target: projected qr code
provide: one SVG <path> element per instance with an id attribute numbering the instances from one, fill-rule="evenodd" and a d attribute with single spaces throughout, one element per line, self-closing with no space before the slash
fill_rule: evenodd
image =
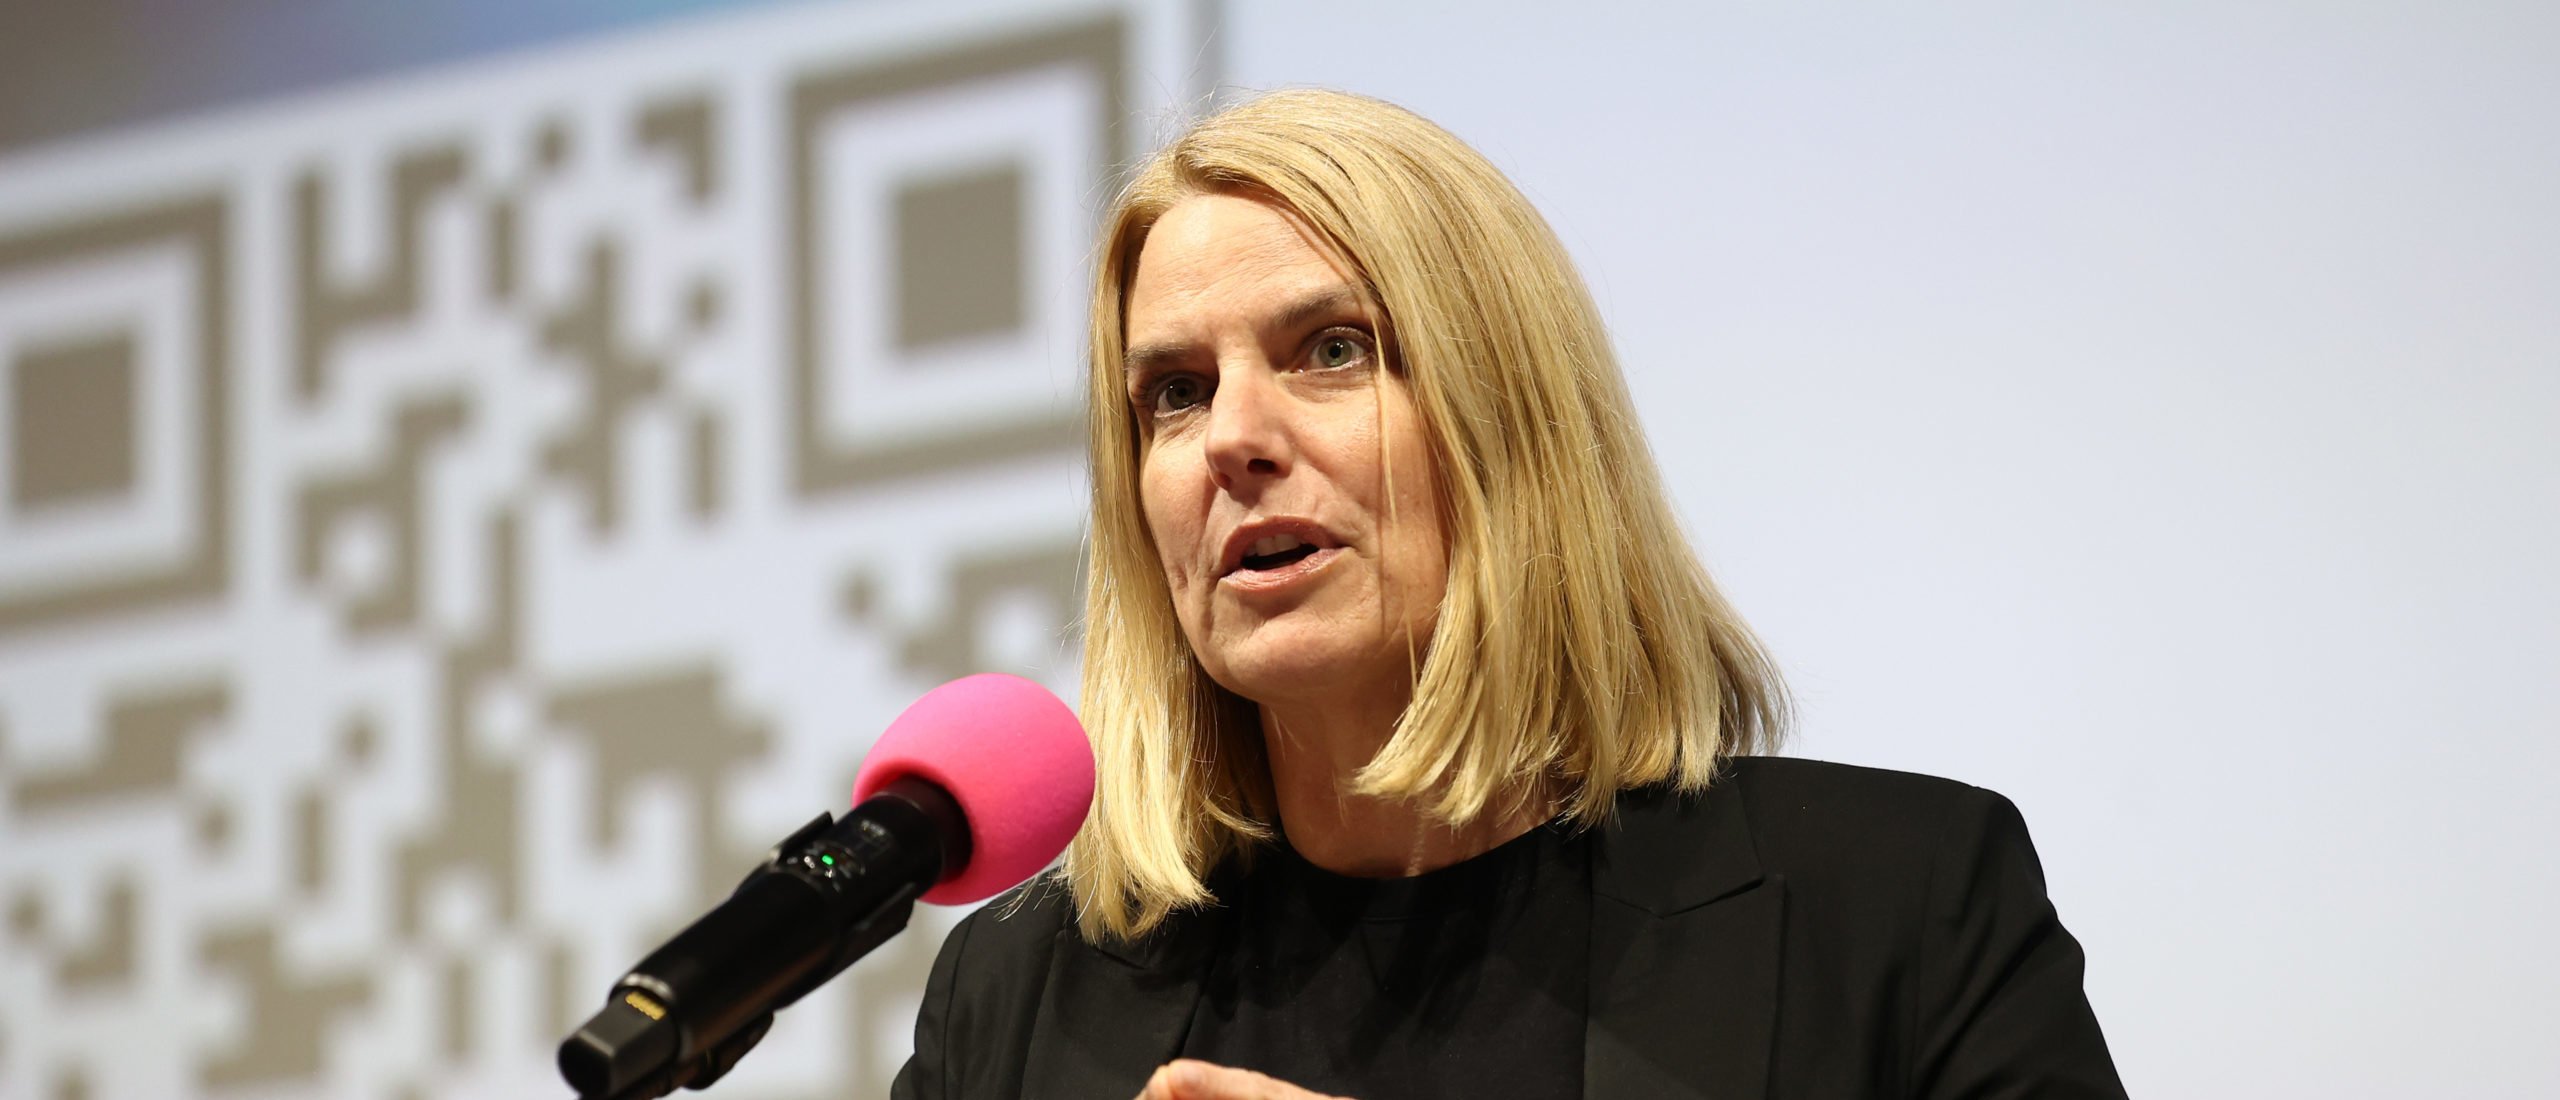
<path id="1" fill-rule="evenodd" d="M 717 898 L 779 837 L 843 799 L 869 738 L 925 687 L 976 670 L 1016 671 L 1072 693 L 1084 492 L 1077 426 L 1084 283 L 1095 211 L 1117 173 L 1177 118 L 1187 93 L 1134 74 L 1185 71 L 1198 40 L 1186 5 L 1041 5 L 1018 17 L 796 7 L 430 73 L 26 155 L 0 166 L 0 971 L 0 1095 L 45 1098 L 236 1096 L 408 1097 L 560 1094 L 550 1051 L 626 966 Z M 788 1015 L 723 1095 L 881 1095 L 903 1055 L 923 975 L 954 914 L 920 910 L 916 927 Z"/>

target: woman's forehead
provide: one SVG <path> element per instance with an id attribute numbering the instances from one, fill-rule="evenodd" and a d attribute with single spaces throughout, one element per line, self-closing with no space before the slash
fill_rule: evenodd
<path id="1" fill-rule="evenodd" d="M 1196 195 L 1169 208 L 1153 225 L 1138 256 L 1131 301 L 1193 290 L 1205 284 L 1270 281 L 1276 279 L 1347 281 L 1314 233 L 1296 215 L 1272 204 L 1234 194 Z"/>

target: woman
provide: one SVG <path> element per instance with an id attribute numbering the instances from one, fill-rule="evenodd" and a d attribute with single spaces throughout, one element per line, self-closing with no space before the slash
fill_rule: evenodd
<path id="1" fill-rule="evenodd" d="M 1998 795 L 1936 779 L 1749 755 L 1772 748 L 1785 718 L 1778 676 L 1680 537 L 1591 301 L 1550 230 L 1494 168 L 1446 132 L 1393 106 L 1330 92 L 1271 94 L 1208 119 L 1145 165 L 1107 216 L 1093 306 L 1090 411 L 1094 508 L 1083 707 L 1101 774 L 1094 808 L 1058 875 L 963 921 L 936 962 L 901 1097 L 1705 1096 L 2121 1096 L 2080 982 L 2081 951 L 2055 920 L 2023 824 Z"/>

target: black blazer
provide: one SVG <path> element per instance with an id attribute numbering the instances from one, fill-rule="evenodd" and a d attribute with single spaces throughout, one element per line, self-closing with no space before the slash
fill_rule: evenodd
<path id="1" fill-rule="evenodd" d="M 1622 794 L 1612 823 L 1594 837 L 1584 1095 L 1593 1098 L 2123 1097 L 2122 1089 L 2082 987 L 2083 952 L 2055 917 L 2025 825 L 2006 798 L 1965 784 L 1908 774 L 1781 758 L 1742 758 L 1703 796 L 1651 789 Z M 1089 946 L 1076 934 L 1062 888 L 1038 882 L 1020 908 L 1002 898 L 965 919 L 944 942 L 919 1013 L 914 1054 L 892 1091 L 901 1100 L 1128 1100 L 1184 1042 L 1221 910 L 1186 913 L 1136 945 Z"/>

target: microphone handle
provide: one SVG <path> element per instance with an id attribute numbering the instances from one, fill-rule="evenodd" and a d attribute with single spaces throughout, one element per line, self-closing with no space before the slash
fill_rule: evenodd
<path id="1" fill-rule="evenodd" d="M 615 984 L 605 1007 L 560 1046 L 559 1062 L 564 1078 L 585 1097 L 625 1100 L 662 1096 L 680 1087 L 706 1088 L 761 1038 L 773 1012 L 798 1000 L 905 927 L 916 897 L 968 858 L 968 831 L 958 806 L 943 789 L 918 777 L 894 780 L 838 819 L 823 813 L 776 846 L 728 899 L 654 951 Z"/>

